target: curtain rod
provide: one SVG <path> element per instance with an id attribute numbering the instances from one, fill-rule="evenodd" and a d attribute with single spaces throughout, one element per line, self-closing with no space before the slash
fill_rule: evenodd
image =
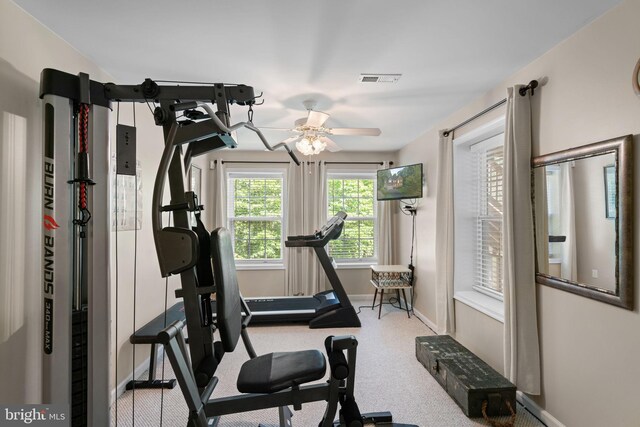
<path id="1" fill-rule="evenodd" d="M 381 165 L 383 165 L 383 162 L 380 161 L 376 162 L 349 162 L 343 161 L 341 162 L 338 161 L 334 162 L 325 162 L 325 164 L 349 164 L 347 165 L 357 164 L 355 165 L 362 164 Z M 388 164 L 393 165 L 393 163 L 391 160 Z"/>
<path id="2" fill-rule="evenodd" d="M 220 160 L 220 163 L 223 164 L 227 163 L 234 164 L 242 163 L 245 164 L 288 164 L 291 162 L 287 161 L 238 161 Z M 213 160 L 216 164 L 219 160 Z"/>
<path id="3" fill-rule="evenodd" d="M 289 161 L 238 161 L 220 160 L 220 163 L 223 164 L 227 163 L 234 164 L 242 163 L 245 164 L 289 164 Z M 325 164 L 370 164 L 383 165 L 383 162 L 325 162 Z M 213 162 L 217 164 L 218 160 L 217 159 Z M 394 164 L 392 161 L 388 163 L 392 165 Z M 312 163 L 309 161 L 307 161 L 307 164 Z"/>
<path id="4" fill-rule="evenodd" d="M 446 138 L 449 134 L 480 117 L 497 108 L 506 103 L 507 99 L 505 98 L 492 105 L 468 119 L 462 122 L 451 128 L 444 131 L 443 133 Z M 525 96 L 526 92 L 531 89 L 531 95 L 534 95 L 534 90 L 538 87 L 539 83 L 537 80 L 532 80 L 529 84 L 519 89 L 520 96 Z"/>

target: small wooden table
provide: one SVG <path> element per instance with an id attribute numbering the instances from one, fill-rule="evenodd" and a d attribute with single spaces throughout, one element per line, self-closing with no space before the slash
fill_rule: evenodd
<path id="1" fill-rule="evenodd" d="M 371 265 L 372 275 L 370 282 L 374 286 L 375 290 L 372 306 L 373 311 L 378 292 L 380 290 L 380 305 L 378 317 L 380 319 L 384 293 L 385 290 L 396 290 L 398 301 L 402 309 L 402 303 L 400 297 L 400 289 L 405 300 L 405 305 L 408 317 L 411 318 L 406 296 L 405 289 L 409 289 L 412 297 L 412 308 L 413 306 L 412 279 L 412 273 L 410 269 L 402 265 Z"/>

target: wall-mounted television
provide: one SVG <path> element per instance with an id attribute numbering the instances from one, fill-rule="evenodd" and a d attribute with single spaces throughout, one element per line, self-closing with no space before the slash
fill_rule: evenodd
<path id="1" fill-rule="evenodd" d="M 381 201 L 386 200 L 408 199 L 421 198 L 423 195 L 423 163 L 403 166 L 381 170 L 377 170 L 377 200 Z"/>

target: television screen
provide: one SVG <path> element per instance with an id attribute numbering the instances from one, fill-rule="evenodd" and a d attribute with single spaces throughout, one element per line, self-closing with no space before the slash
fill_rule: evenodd
<path id="1" fill-rule="evenodd" d="M 377 171 L 377 200 L 387 200 L 406 199 L 421 198 L 423 185 L 423 166 L 421 162 L 418 164 L 410 165 L 387 169 Z"/>

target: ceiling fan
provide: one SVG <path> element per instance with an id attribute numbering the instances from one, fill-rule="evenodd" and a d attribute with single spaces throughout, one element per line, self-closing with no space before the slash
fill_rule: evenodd
<path id="1" fill-rule="evenodd" d="M 298 151 L 304 155 L 311 155 L 320 153 L 325 149 L 331 152 L 341 151 L 341 147 L 328 137 L 332 135 L 341 136 L 377 136 L 381 134 L 381 130 L 377 128 L 332 128 L 323 126 L 330 116 L 326 113 L 314 110 L 316 103 L 314 100 L 307 100 L 302 103 L 308 111 L 307 116 L 296 120 L 293 128 L 260 128 L 262 129 L 288 131 L 296 134 L 282 141 L 284 144 L 294 143 Z"/>

